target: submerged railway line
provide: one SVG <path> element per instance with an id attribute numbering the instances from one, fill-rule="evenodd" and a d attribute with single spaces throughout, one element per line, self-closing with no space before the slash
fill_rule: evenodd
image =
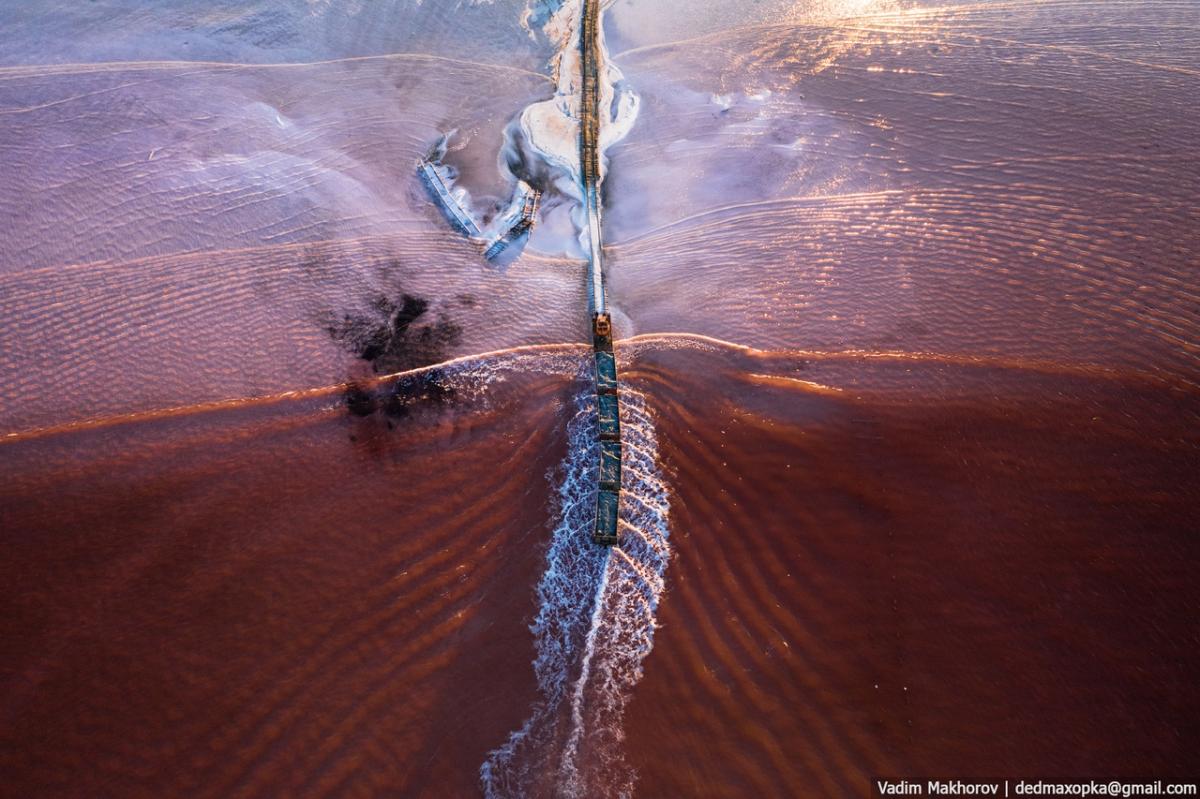
<path id="1" fill-rule="evenodd" d="M 611 317 L 607 309 L 603 279 L 603 253 L 601 235 L 600 160 L 600 114 L 601 97 L 599 73 L 601 66 L 599 19 L 600 0 L 583 0 L 580 24 L 581 90 L 579 139 L 582 183 L 588 238 L 588 275 L 597 408 L 598 461 L 597 465 L 598 487 L 595 521 L 592 531 L 593 542 L 603 545 L 619 544 L 618 513 L 620 495 L 622 451 L 616 359 L 613 346 Z"/>
<path id="2" fill-rule="evenodd" d="M 589 324 L 592 339 L 597 416 L 597 501 L 591 537 L 596 544 L 608 546 L 619 544 L 618 513 L 620 502 L 622 451 L 618 381 L 611 316 L 607 307 L 604 285 L 601 216 L 601 112 L 602 94 L 600 77 L 603 61 L 600 39 L 600 0 L 582 0 L 579 28 L 581 79 L 578 138 L 581 193 L 585 212 Z M 512 210 L 519 209 L 508 228 L 482 227 L 452 188 L 453 173 L 441 164 L 450 134 L 445 135 L 416 167 L 436 203 L 442 208 L 450 223 L 478 245 L 489 261 L 530 230 L 535 220 L 542 193 L 519 180 Z"/>

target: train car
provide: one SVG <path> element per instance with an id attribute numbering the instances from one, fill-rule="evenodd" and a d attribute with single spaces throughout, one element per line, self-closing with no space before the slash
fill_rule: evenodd
<path id="1" fill-rule="evenodd" d="M 609 546 L 619 544 L 619 537 L 617 532 L 618 522 L 618 516 L 619 496 L 617 492 L 602 490 L 597 495 L 597 509 L 595 525 L 592 536 L 594 542 L 601 545 Z"/>
<path id="2" fill-rule="evenodd" d="M 620 433 L 620 413 L 615 355 L 613 351 L 611 321 L 608 314 L 598 313 L 593 316 L 593 338 L 597 411 L 598 462 L 597 466 L 598 490 L 596 519 L 592 535 L 594 543 L 610 546 L 618 544 L 618 515 L 621 480 L 622 447 Z"/>

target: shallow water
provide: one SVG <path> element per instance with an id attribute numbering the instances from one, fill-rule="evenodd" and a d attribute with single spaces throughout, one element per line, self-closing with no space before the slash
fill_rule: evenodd
<path id="1" fill-rule="evenodd" d="M 17 796 L 865 796 L 874 778 L 1188 779 L 1197 769 L 1197 511 L 1198 331 L 1200 10 L 1191 2 L 615 3 L 605 11 L 607 47 L 637 117 L 607 148 L 603 235 L 626 418 L 623 548 L 599 552 L 582 538 L 591 500 L 585 267 L 571 182 L 513 139 L 526 109 L 558 97 L 568 119 L 571 83 L 555 73 L 554 3 L 424 3 L 39 3 L 0 10 L 0 341 L 0 530 L 0 774 Z M 448 162 L 480 211 L 504 205 L 519 167 L 546 182 L 542 220 L 512 262 L 493 265 L 448 225 L 415 176 L 416 161 L 453 129 Z"/>

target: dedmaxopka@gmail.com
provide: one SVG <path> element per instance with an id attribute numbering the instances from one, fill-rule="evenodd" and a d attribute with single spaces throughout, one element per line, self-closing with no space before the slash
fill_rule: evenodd
<path id="1" fill-rule="evenodd" d="M 916 782 L 904 780 L 897 781 L 875 780 L 875 786 L 879 796 L 1028 796 L 1032 797 L 1051 796 L 1074 797 L 1108 796 L 1113 797 L 1154 796 L 1197 796 L 1196 783 L 1164 783 L 1160 780 L 1145 782 L 1125 782 L 1121 781 L 1061 783 L 1022 780 L 997 782 L 965 782 L 960 780 Z"/>

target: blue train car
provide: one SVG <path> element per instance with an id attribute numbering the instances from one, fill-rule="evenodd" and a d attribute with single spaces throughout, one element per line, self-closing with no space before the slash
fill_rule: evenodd
<path id="1" fill-rule="evenodd" d="M 598 492 L 596 520 L 592 538 L 595 543 L 603 545 L 615 545 L 619 543 L 619 537 L 617 531 L 619 496 L 616 492 L 602 490 Z"/>
<path id="2" fill-rule="evenodd" d="M 622 449 L 619 441 L 600 441 L 599 483 L 601 490 L 606 490 L 616 492 L 620 491 L 621 481 L 621 469 Z"/>

